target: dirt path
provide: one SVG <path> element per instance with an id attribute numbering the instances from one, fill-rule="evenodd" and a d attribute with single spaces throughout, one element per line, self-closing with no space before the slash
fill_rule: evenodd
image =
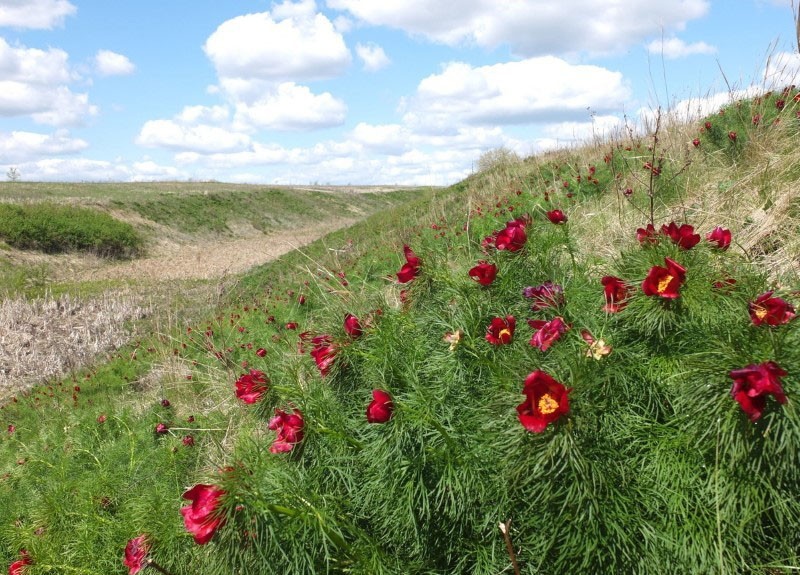
<path id="1" fill-rule="evenodd" d="M 335 230 L 351 224 L 356 220 L 343 219 L 337 221 L 267 234 L 256 232 L 234 239 L 204 240 L 189 244 L 161 241 L 152 250 L 152 255 L 130 261 L 114 263 L 101 262 L 78 273 L 77 280 L 113 280 L 126 279 L 149 280 L 176 280 L 213 279 L 243 272 L 253 267 L 275 259 L 292 250 L 305 245 Z"/>

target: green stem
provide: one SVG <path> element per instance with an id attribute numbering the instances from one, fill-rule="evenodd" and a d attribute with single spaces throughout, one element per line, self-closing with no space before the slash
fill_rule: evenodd
<path id="1" fill-rule="evenodd" d="M 173 574 L 152 560 L 147 560 L 146 566 L 151 567 L 164 575 L 171 575 Z"/>

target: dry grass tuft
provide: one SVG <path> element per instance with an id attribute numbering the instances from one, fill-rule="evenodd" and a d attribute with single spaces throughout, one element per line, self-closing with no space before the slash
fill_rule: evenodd
<path id="1" fill-rule="evenodd" d="M 66 294 L 57 298 L 47 297 L 31 301 L 19 298 L 0 301 L 0 393 L 21 390 L 45 379 L 61 376 L 88 363 L 102 353 L 125 344 L 131 336 L 131 322 L 148 316 L 152 310 L 142 306 L 131 296 L 107 293 L 100 297 L 84 300 Z"/>

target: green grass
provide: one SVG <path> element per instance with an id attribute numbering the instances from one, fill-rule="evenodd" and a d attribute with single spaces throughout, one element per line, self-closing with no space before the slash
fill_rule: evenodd
<path id="1" fill-rule="evenodd" d="M 0 238 L 9 245 L 18 249 L 42 251 L 48 253 L 60 253 L 74 251 L 89 252 L 102 257 L 117 258 L 128 258 L 136 256 L 143 248 L 144 240 L 131 225 L 117 220 L 107 214 L 87 208 L 61 205 L 46 202 L 28 204 L 0 203 Z"/>
<path id="2" fill-rule="evenodd" d="M 776 326 L 754 326 L 747 305 L 768 289 L 797 307 L 800 276 L 791 255 L 797 238 L 796 199 L 796 125 L 789 120 L 756 126 L 728 113 L 712 117 L 724 133 L 737 129 L 737 140 L 707 140 L 703 122 L 674 126 L 654 138 L 604 143 L 497 167 L 444 190 L 427 190 L 242 276 L 213 313 L 140 340 L 91 369 L 8 400 L 0 413 L 13 428 L 0 442 L 0 556 L 10 564 L 24 547 L 35 560 L 31 573 L 125 573 L 120 556 L 127 540 L 145 532 L 153 544 L 149 556 L 174 573 L 497 573 L 514 571 L 498 523 L 512 520 L 509 535 L 521 573 L 790 573 L 800 568 L 800 507 L 800 411 L 800 319 Z M 540 433 L 526 432 L 517 418 L 524 379 L 541 369 L 570 389 L 569 410 Z M 783 406 L 769 395 L 763 417 L 751 422 L 731 395 L 731 370 L 770 360 L 785 368 Z M 226 520 L 210 544 L 198 547 L 182 526 L 180 494 L 199 482 L 217 485 L 227 491 L 220 508 Z M 641 247 L 634 234 L 653 214 L 653 224 L 690 223 L 702 236 L 719 224 L 731 228 L 735 241 L 727 252 L 702 242 L 687 251 L 661 236 L 658 246 Z M 642 280 L 667 257 L 687 267 L 686 281 L 675 301 L 643 295 Z M 267 427 L 276 409 L 302 411 L 305 437 L 290 453 L 270 453 L 275 432 Z M 481 247 L 486 237 L 525 213 L 530 217 L 525 248 L 513 253 Z M 545 353 L 530 345 L 529 319 L 551 319 L 558 314 L 572 327 Z M 632 286 L 629 304 L 619 314 L 605 314 L 601 276 L 617 275 Z M 254 406 L 235 398 L 235 380 L 252 368 L 264 371 L 270 388 Z M 564 305 L 534 311 L 521 290 L 548 281 L 563 286 Z M 227 222 L 236 211 L 217 198 L 192 198 L 184 225 L 209 227 L 217 200 Z M 389 392 L 395 405 L 392 420 L 368 425 L 364 414 L 376 388 Z M 492 317 L 517 317 L 515 336 L 509 345 L 491 346 L 484 337 Z M 312 358 L 313 336 L 325 336 L 338 348 L 331 370 L 323 377 Z M 421 258 L 420 274 L 409 284 L 396 283 L 405 243 Z M 478 286 L 466 273 L 480 260 L 491 260 L 500 270 L 492 286 Z M 614 348 L 602 359 L 588 358 L 584 329 Z M 360 338 L 348 336 L 342 324 L 346 313 L 356 314 L 365 330 Z M 570 219 L 563 227 L 550 224 L 544 212 L 561 208 Z M 661 174 L 652 179 L 642 163 L 663 157 Z M 444 336 L 462 333 L 453 350 Z M 157 422 L 168 423 L 168 434 L 154 433 Z M 713 283 L 731 278 L 737 282 L 720 290 Z M 182 445 L 186 433 L 195 437 L 194 447 Z"/>

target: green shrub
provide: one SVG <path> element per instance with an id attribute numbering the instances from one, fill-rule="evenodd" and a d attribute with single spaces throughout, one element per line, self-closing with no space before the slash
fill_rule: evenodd
<path id="1" fill-rule="evenodd" d="M 0 237 L 8 244 L 16 248 L 42 251 L 48 253 L 57 253 L 75 251 L 92 253 L 102 257 L 117 258 L 129 258 L 137 255 L 143 250 L 143 239 L 131 225 L 115 219 L 109 215 L 92 209 L 44 202 L 31 204 L 0 204 Z"/>

